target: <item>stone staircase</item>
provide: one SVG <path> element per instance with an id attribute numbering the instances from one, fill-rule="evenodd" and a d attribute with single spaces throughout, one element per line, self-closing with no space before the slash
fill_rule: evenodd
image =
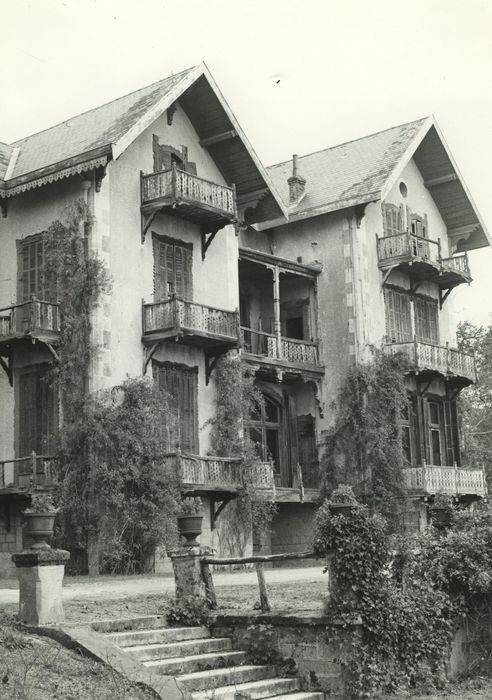
<path id="1" fill-rule="evenodd" d="M 274 667 L 266 665 L 254 665 L 247 663 L 247 652 L 233 650 L 231 639 L 211 637 L 210 632 L 206 627 L 167 628 L 163 619 L 153 619 L 151 628 L 136 628 L 125 631 L 106 631 L 103 636 L 154 673 L 177 677 L 180 688 L 185 690 L 190 700 L 259 700 L 272 697 L 278 700 L 323 700 L 325 694 L 318 692 L 301 692 L 299 680 L 295 677 L 279 678 Z"/>

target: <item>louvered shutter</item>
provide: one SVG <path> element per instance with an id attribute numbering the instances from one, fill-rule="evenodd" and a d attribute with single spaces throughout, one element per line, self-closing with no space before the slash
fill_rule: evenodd
<path id="1" fill-rule="evenodd" d="M 385 290 L 385 308 L 386 330 L 386 334 L 388 342 L 396 342 L 396 338 L 395 305 L 394 296 L 395 298 L 395 293 L 391 290 Z"/>
<path id="2" fill-rule="evenodd" d="M 171 410 L 175 412 L 175 419 L 170 427 L 170 435 L 171 449 L 175 449 L 177 445 L 183 453 L 198 454 L 199 448 L 198 441 L 197 372 L 197 368 L 188 367 L 167 363 L 162 365 L 155 365 L 154 376 L 157 376 L 159 388 L 170 396 Z"/>
<path id="3" fill-rule="evenodd" d="M 28 456 L 33 450 L 40 454 L 51 454 L 55 447 L 55 441 L 58 430 L 58 401 L 56 387 L 46 379 L 46 368 L 37 368 L 19 375 L 19 456 Z"/>
<path id="4" fill-rule="evenodd" d="M 181 298 L 188 300 L 192 300 L 192 251 L 190 248 L 178 245 L 174 245 L 175 276 L 176 284 L 176 294 Z"/>
<path id="5" fill-rule="evenodd" d="M 439 340 L 438 313 L 438 307 L 437 302 L 416 297 L 415 301 L 416 335 L 419 341 L 437 344 Z"/>
<path id="6" fill-rule="evenodd" d="M 410 300 L 408 295 L 396 292 L 397 291 L 387 289 L 385 292 L 386 332 L 388 342 L 409 342 L 411 339 L 411 323 Z"/>
<path id="7" fill-rule="evenodd" d="M 401 208 L 393 204 L 389 204 L 383 203 L 383 219 L 385 236 L 389 236 L 396 235 L 402 232 L 403 228 L 403 218 Z"/>
<path id="8" fill-rule="evenodd" d="M 454 453 L 453 427 L 452 424 L 452 414 L 450 401 L 444 401 L 444 411 L 445 447 L 445 453 L 447 460 L 447 465 L 452 466 L 455 460 Z"/>

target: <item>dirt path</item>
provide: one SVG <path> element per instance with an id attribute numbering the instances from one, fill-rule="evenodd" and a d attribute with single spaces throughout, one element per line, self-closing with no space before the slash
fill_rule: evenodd
<path id="1" fill-rule="evenodd" d="M 147 595 L 163 593 L 174 593 L 174 580 L 173 576 L 151 575 L 143 576 L 114 577 L 104 576 L 93 578 L 85 577 L 65 578 L 63 594 L 64 600 L 83 599 L 117 599 L 129 598 L 141 595 Z M 322 575 L 322 566 L 310 568 L 280 569 L 265 570 L 266 582 L 275 583 L 326 581 L 326 576 Z M 256 571 L 250 571 L 214 573 L 214 586 L 239 586 L 257 583 Z M 18 591 L 17 580 L 0 581 L 0 605 L 15 603 L 18 599 Z"/>

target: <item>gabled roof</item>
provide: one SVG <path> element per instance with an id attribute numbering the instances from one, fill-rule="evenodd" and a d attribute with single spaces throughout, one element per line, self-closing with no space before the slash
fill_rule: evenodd
<path id="1" fill-rule="evenodd" d="M 119 157 L 133 141 L 177 100 L 187 114 L 201 139 L 208 139 L 207 148 L 229 184 L 235 184 L 239 200 L 249 201 L 252 192 L 256 204 L 259 192 L 268 203 L 262 220 L 268 216 L 285 216 L 285 209 L 266 172 L 245 136 L 205 65 L 201 64 L 183 71 L 108 103 L 67 120 L 57 125 L 8 145 L 0 143 L 0 196 L 12 196 L 24 190 L 103 165 L 108 161 Z"/>
<path id="2" fill-rule="evenodd" d="M 385 198 L 410 159 L 414 158 L 448 228 L 449 235 L 463 242 L 463 235 L 468 237 L 462 247 L 468 249 L 492 245 L 489 235 L 433 117 L 426 117 L 298 158 L 298 172 L 306 181 L 305 195 L 298 204 L 290 205 L 288 179 L 292 174 L 292 160 L 284 162 L 266 168 L 289 210 L 288 218 L 291 222 Z M 257 225 L 262 229 L 281 224 L 281 220 Z"/>

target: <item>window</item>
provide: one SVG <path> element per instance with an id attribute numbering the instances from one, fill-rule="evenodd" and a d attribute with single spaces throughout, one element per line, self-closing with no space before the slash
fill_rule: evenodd
<path id="1" fill-rule="evenodd" d="M 428 416 L 429 438 L 429 448 L 431 464 L 438 466 L 442 465 L 443 461 L 444 447 L 443 416 L 443 406 L 441 402 L 428 401 Z"/>
<path id="2" fill-rule="evenodd" d="M 428 343 L 435 344 L 439 344 L 438 309 L 438 305 L 437 301 L 426 299 L 419 297 L 415 297 L 414 301 L 415 317 L 415 329 L 417 340 Z"/>
<path id="3" fill-rule="evenodd" d="M 18 376 L 18 393 L 16 397 L 18 404 L 18 448 L 19 456 L 29 456 L 33 450 L 38 454 L 48 456 L 53 453 L 58 429 L 58 399 L 56 389 L 48 375 L 49 368 L 45 365 L 20 370 Z"/>
<path id="4" fill-rule="evenodd" d="M 264 396 L 264 401 L 260 409 L 251 415 L 249 423 L 249 433 L 251 440 L 255 443 L 260 459 L 267 461 L 272 460 L 275 474 L 280 474 L 280 439 L 281 417 L 280 406 L 267 396 Z"/>
<path id="5" fill-rule="evenodd" d="M 184 242 L 168 238 L 154 236 L 153 242 L 154 246 L 154 293 L 156 301 L 164 300 L 173 295 L 183 299 L 191 301 L 193 296 L 192 281 L 192 268 L 193 246 Z"/>
<path id="6" fill-rule="evenodd" d="M 410 298 L 407 294 L 394 291 L 390 289 L 385 289 L 385 296 L 386 333 L 388 342 L 397 343 L 412 341 L 412 330 L 411 315 Z"/>
<path id="7" fill-rule="evenodd" d="M 198 427 L 198 368 L 166 362 L 160 363 L 154 361 L 153 366 L 154 379 L 157 383 L 160 390 L 166 393 L 169 398 L 171 410 L 175 412 L 176 420 L 165 427 L 168 432 L 169 449 L 173 450 L 178 446 L 183 453 L 194 454 L 199 454 Z"/>

